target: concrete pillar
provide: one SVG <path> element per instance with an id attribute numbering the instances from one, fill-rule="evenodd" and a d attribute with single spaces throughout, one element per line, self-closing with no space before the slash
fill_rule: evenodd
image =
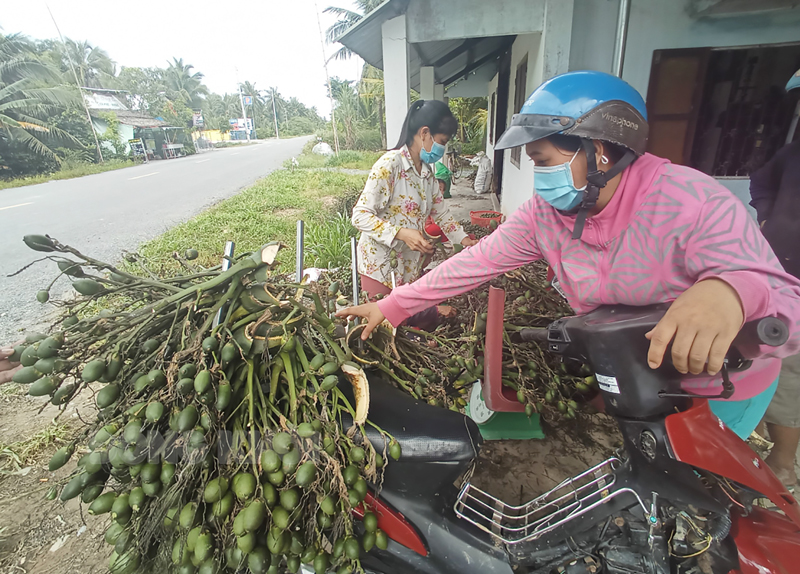
<path id="1" fill-rule="evenodd" d="M 573 18 L 574 0 L 546 0 L 544 23 L 539 53 L 543 56 L 541 81 L 545 80 L 568 71 Z"/>
<path id="2" fill-rule="evenodd" d="M 431 100 L 435 99 L 435 83 L 434 68 L 430 66 L 424 66 L 420 68 L 420 97 L 424 100 Z"/>
<path id="3" fill-rule="evenodd" d="M 444 101 L 444 88 L 445 88 L 444 84 L 435 84 L 434 89 L 434 98 L 435 100 Z"/>
<path id="4" fill-rule="evenodd" d="M 384 81 L 384 87 L 386 110 L 387 138 L 388 145 L 392 146 L 399 140 L 402 125 L 410 105 L 409 59 L 406 26 L 406 16 L 404 14 L 386 21 L 382 25 L 382 38 Z"/>

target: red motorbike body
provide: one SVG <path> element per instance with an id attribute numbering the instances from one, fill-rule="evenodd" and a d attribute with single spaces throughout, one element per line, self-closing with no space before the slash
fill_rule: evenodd
<path id="1" fill-rule="evenodd" d="M 738 549 L 741 574 L 792 574 L 800 572 L 800 505 L 756 453 L 712 413 L 706 400 L 695 401 L 688 410 L 668 416 L 666 420 L 667 433 L 674 456 L 679 461 L 727 478 L 763 494 L 785 515 L 755 507 L 746 515 L 742 512 L 732 513 L 733 525 L 731 531 Z"/>

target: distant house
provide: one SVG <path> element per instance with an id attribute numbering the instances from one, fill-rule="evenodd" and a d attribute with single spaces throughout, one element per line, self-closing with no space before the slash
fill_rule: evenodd
<path id="1" fill-rule="evenodd" d="M 175 140 L 183 138 L 183 129 L 172 127 L 162 119 L 154 118 L 143 112 L 129 110 L 121 96 L 124 92 L 106 89 L 82 88 L 83 92 L 95 129 L 100 136 L 108 130 L 107 114 L 113 114 L 119 122 L 119 141 L 125 145 L 126 153 L 130 153 L 130 146 L 128 142 L 133 139 L 141 139 L 151 156 L 166 157 L 163 152 L 165 145 L 175 144 Z M 104 146 L 113 152 L 111 144 L 103 142 Z M 180 136 L 176 136 L 176 132 L 180 132 Z"/>
<path id="2" fill-rule="evenodd" d="M 369 63 L 384 70 L 388 141 L 396 141 L 408 104 L 409 89 L 418 90 L 423 98 L 488 96 L 489 114 L 486 151 L 495 166 L 494 188 L 501 194 L 502 211 L 507 214 L 518 208 L 533 192 L 533 166 L 519 149 L 495 152 L 493 146 L 529 94 L 545 79 L 566 71 L 587 69 L 618 73 L 646 97 L 651 128 L 649 148 L 652 152 L 703 171 L 717 178 L 742 199 L 747 200 L 748 174 L 766 161 L 786 140 L 798 95 L 785 97 L 782 87 L 800 64 L 800 4 L 795 0 L 387 0 L 338 39 Z"/>

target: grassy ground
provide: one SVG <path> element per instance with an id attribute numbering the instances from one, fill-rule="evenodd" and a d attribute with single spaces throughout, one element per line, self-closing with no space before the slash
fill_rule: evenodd
<path id="1" fill-rule="evenodd" d="M 91 164 L 87 163 L 64 169 L 54 173 L 34 176 L 9 180 L 0 180 L 0 190 L 44 183 L 51 181 L 75 178 L 133 166 L 134 162 L 130 161 L 114 160 L 109 160 L 102 164 Z"/>
<path id="2" fill-rule="evenodd" d="M 347 150 L 342 150 L 338 156 L 327 157 L 309 153 L 304 153 L 296 158 L 299 164 L 299 169 L 337 168 L 367 170 L 371 169 L 374 164 L 381 156 L 383 152 L 371 152 Z M 284 163 L 284 167 L 291 168 L 291 159 Z"/>
<path id="3" fill-rule="evenodd" d="M 173 252 L 183 253 L 189 247 L 197 249 L 200 254 L 198 261 L 201 265 L 211 266 L 218 265 L 226 238 L 236 241 L 236 253 L 251 251 L 270 241 L 282 241 L 293 249 L 295 241 L 296 221 L 303 218 L 308 228 L 323 224 L 343 198 L 358 193 L 363 187 L 367 176 L 346 174 L 335 172 L 298 170 L 293 172 L 276 171 L 234 197 L 222 202 L 191 220 L 172 229 L 141 247 L 139 251 L 155 267 L 170 263 Z M 279 259 L 287 264 L 294 258 L 290 250 L 285 250 Z"/>
<path id="4" fill-rule="evenodd" d="M 0 477 L 18 471 L 24 466 L 28 464 L 40 453 L 56 441 L 63 441 L 69 438 L 69 428 L 63 423 L 52 423 L 26 439 L 8 444 L 0 444 Z"/>

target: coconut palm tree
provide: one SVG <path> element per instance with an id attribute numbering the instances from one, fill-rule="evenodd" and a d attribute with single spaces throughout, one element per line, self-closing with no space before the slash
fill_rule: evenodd
<path id="1" fill-rule="evenodd" d="M 82 87 L 102 88 L 115 74 L 115 63 L 105 50 L 91 45 L 88 41 L 77 41 L 68 38 L 65 43 L 66 51 L 59 46 L 62 71 L 72 80 L 72 73 L 70 69 L 70 61 L 75 68 L 75 72 Z"/>
<path id="2" fill-rule="evenodd" d="M 31 48 L 32 44 L 25 37 L 16 34 L 7 36 L 0 35 L 0 139 L 15 140 L 36 154 L 59 160 L 47 143 L 80 144 L 77 140 L 69 134 L 49 124 L 47 120 L 55 112 L 79 101 L 78 92 L 63 85 L 57 85 L 60 80 L 59 71 L 37 59 Z"/>
<path id="3" fill-rule="evenodd" d="M 367 14 L 383 3 L 383 0 L 354 0 L 356 10 L 352 10 L 334 6 L 330 6 L 322 11 L 339 17 L 337 21 L 326 30 L 326 39 L 328 43 L 336 43 L 338 38 L 351 27 L 357 23 Z M 349 59 L 352 55 L 352 51 L 348 48 L 343 46 L 328 59 L 335 60 L 342 60 Z"/>
<path id="4" fill-rule="evenodd" d="M 387 144 L 387 139 L 384 112 L 384 103 L 385 99 L 384 86 L 383 71 L 370 65 L 365 62 L 362 72 L 361 77 L 358 83 L 358 92 L 361 99 L 368 118 L 377 122 L 380 131 L 382 147 L 386 150 Z"/>
<path id="5" fill-rule="evenodd" d="M 353 82 L 333 77 L 330 81 L 331 92 L 335 103 L 335 112 L 337 123 L 341 123 L 344 129 L 345 139 L 345 147 L 348 149 L 354 149 L 356 138 L 357 123 L 363 116 L 363 106 Z"/>
<path id="6" fill-rule="evenodd" d="M 189 64 L 184 64 L 183 59 L 173 58 L 173 62 L 169 62 L 164 74 L 164 78 L 167 89 L 171 92 L 171 98 L 183 101 L 185 104 L 193 109 L 200 109 L 202 106 L 203 98 L 209 94 L 209 90 L 202 82 L 204 75 L 200 72 L 191 72 L 195 67 Z"/>

